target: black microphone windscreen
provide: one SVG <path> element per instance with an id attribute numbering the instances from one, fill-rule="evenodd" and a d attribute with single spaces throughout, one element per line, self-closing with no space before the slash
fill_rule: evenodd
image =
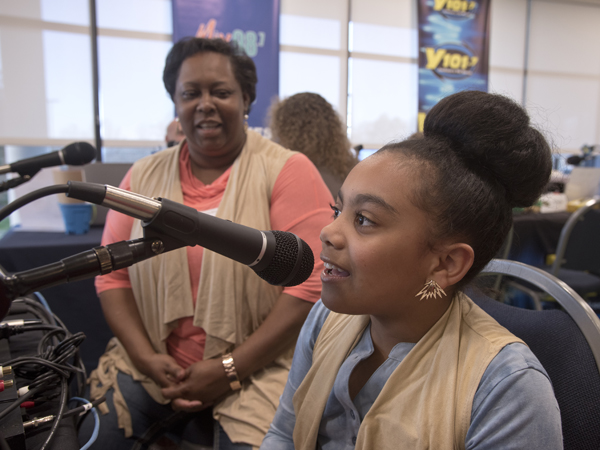
<path id="1" fill-rule="evenodd" d="M 86 142 L 76 142 L 66 146 L 62 150 L 63 157 L 66 164 L 71 165 L 82 165 L 90 163 L 96 156 L 96 151 L 95 147 L 90 144 Z"/>
<path id="2" fill-rule="evenodd" d="M 583 157 L 575 155 L 573 156 L 571 156 L 566 159 L 567 164 L 574 165 L 578 165 L 583 159 Z"/>
<path id="3" fill-rule="evenodd" d="M 299 248 L 298 240 L 294 234 L 280 231 L 272 231 L 276 241 L 276 246 L 272 260 L 268 266 L 257 274 L 271 285 L 281 285 L 285 282 L 285 286 L 295 286 L 304 282 L 311 274 L 314 268 L 314 257 L 311 249 L 309 245 L 302 241 L 302 252 Z M 298 268 L 296 268 L 299 257 L 301 258 L 300 263 Z M 284 282 L 291 276 L 291 281 Z M 296 269 L 296 274 L 292 273 Z"/>

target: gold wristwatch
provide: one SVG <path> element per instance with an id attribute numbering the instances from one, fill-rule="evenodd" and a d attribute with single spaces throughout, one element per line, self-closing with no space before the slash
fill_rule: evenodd
<path id="1" fill-rule="evenodd" d="M 227 353 L 222 356 L 222 362 L 227 378 L 228 378 L 231 389 L 235 391 L 241 389 L 241 384 L 235 367 L 233 358 L 231 353 Z"/>

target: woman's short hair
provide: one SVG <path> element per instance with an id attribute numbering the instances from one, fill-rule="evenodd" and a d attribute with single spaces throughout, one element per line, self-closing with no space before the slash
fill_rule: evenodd
<path id="1" fill-rule="evenodd" d="M 330 103 L 318 94 L 305 92 L 293 95 L 272 105 L 270 111 L 270 126 L 274 140 L 287 148 L 302 152 L 319 168 L 324 168 L 343 180 L 358 161 L 351 151 L 351 146 L 347 137 L 346 128 Z"/>
<path id="2" fill-rule="evenodd" d="M 241 88 L 243 94 L 248 95 L 250 100 L 249 105 L 253 103 L 256 97 L 256 89 L 257 77 L 255 64 L 251 58 L 247 56 L 241 48 L 235 42 L 227 42 L 222 39 L 212 39 L 204 38 L 186 37 L 175 43 L 167 55 L 163 75 L 163 80 L 166 90 L 174 100 L 177 80 L 181 66 L 186 59 L 196 54 L 206 52 L 212 52 L 221 54 L 229 58 L 235 77 Z M 247 112 L 250 110 L 250 105 Z"/>
<path id="3" fill-rule="evenodd" d="M 552 167 L 551 149 L 542 134 L 530 125 L 529 116 L 522 107 L 508 97 L 476 91 L 463 91 L 443 99 L 430 110 L 425 119 L 423 137 L 386 145 L 379 152 L 398 152 L 420 167 L 421 180 L 412 193 L 414 203 L 430 216 L 431 245 L 448 238 L 458 238 L 472 246 L 475 254 L 474 264 L 458 287 L 465 285 L 495 256 L 502 245 L 512 225 L 512 208 L 531 206 L 540 196 L 549 181 Z"/>

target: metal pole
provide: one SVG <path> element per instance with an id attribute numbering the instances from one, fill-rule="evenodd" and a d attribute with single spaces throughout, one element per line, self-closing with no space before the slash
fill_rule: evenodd
<path id="1" fill-rule="evenodd" d="M 94 126 L 95 144 L 97 151 L 96 161 L 101 163 L 102 157 L 102 142 L 100 130 L 99 92 L 98 52 L 97 37 L 96 0 L 89 0 L 90 24 L 91 55 L 92 63 L 93 95 L 94 119 Z"/>
<path id="2" fill-rule="evenodd" d="M 532 0 L 527 0 L 526 26 L 525 44 L 524 53 L 523 82 L 522 87 L 522 98 L 521 102 L 523 107 L 526 107 L 527 93 L 528 66 L 529 52 L 530 37 L 531 19 L 531 10 Z"/>
<path id="3" fill-rule="evenodd" d="M 346 126 L 347 133 L 348 135 L 348 130 L 351 130 L 352 122 L 352 105 L 353 99 L 350 92 L 351 87 L 350 82 L 350 59 L 351 55 L 350 50 L 350 34 L 349 30 L 352 17 L 352 0 L 347 0 L 347 9 L 346 32 L 345 40 L 346 44 L 345 67 L 345 75 L 342 84 L 345 89 L 345 95 L 343 99 L 345 108 L 345 117 L 343 118 Z"/>

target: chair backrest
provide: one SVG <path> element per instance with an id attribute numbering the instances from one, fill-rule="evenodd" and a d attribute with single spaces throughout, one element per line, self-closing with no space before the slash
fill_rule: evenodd
<path id="1" fill-rule="evenodd" d="M 515 261 L 493 260 L 483 269 L 482 274 L 501 274 L 523 279 L 551 295 L 560 303 L 564 310 L 551 310 L 539 311 L 522 309 L 498 302 L 471 288 L 466 293 L 483 309 L 516 336 L 523 339 L 545 368 L 552 382 L 561 413 L 565 449 L 600 449 L 600 321 L 588 304 L 563 282 L 544 271 Z"/>
<path id="2" fill-rule="evenodd" d="M 597 209 L 598 200 L 589 200 L 584 206 L 573 213 L 563 227 L 561 233 L 557 246 L 556 259 L 552 269 L 552 274 L 557 276 L 559 268 L 589 271 L 593 273 L 600 274 L 600 210 Z"/>

